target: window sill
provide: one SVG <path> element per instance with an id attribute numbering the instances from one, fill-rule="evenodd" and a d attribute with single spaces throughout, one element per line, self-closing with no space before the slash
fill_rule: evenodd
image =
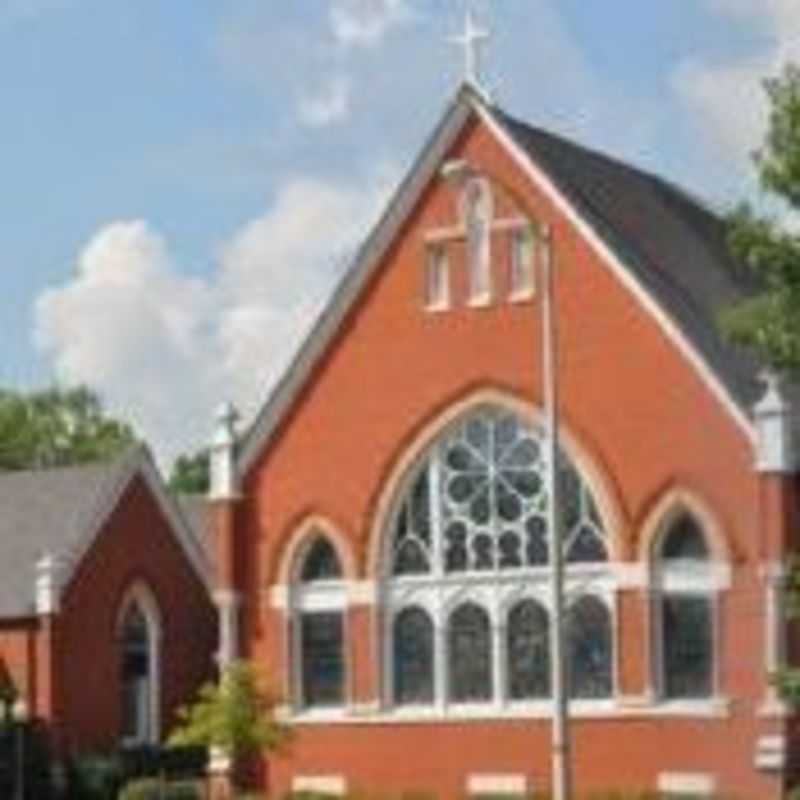
<path id="1" fill-rule="evenodd" d="M 482 296 L 471 298 L 467 301 L 467 307 L 474 309 L 488 308 L 492 306 L 493 298 L 489 295 L 485 296 Z"/>
<path id="2" fill-rule="evenodd" d="M 531 289 L 529 290 L 521 291 L 510 294 L 507 301 L 512 304 L 520 304 L 532 302 L 536 296 L 535 290 Z"/>
<path id="3" fill-rule="evenodd" d="M 450 303 L 434 303 L 426 304 L 424 307 L 425 312 L 433 314 L 439 314 L 447 312 L 451 310 L 451 306 Z"/>
<path id="4" fill-rule="evenodd" d="M 277 716 L 284 721 L 297 725 L 343 724 L 422 724 L 472 721 L 481 722 L 523 719 L 550 719 L 552 715 L 552 703 L 548 701 L 539 702 L 498 704 L 461 704 L 446 706 L 407 706 L 392 708 L 380 708 L 373 704 L 367 704 L 294 711 L 285 706 L 277 710 Z M 713 719 L 722 719 L 730 717 L 731 703 L 728 697 L 716 697 L 711 699 L 643 703 L 635 704 L 626 703 L 624 698 L 596 700 L 574 700 L 570 702 L 569 712 L 571 717 L 578 720 L 586 719 L 611 720 L 637 718 L 678 718 L 683 717 Z"/>

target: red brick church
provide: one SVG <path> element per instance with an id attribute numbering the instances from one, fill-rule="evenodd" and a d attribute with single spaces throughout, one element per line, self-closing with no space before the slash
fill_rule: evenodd
<path id="1" fill-rule="evenodd" d="M 789 778 L 791 717 L 771 689 L 768 675 L 786 659 L 781 593 L 788 556 L 796 546 L 797 485 L 791 407 L 778 378 L 761 381 L 756 363 L 722 342 L 714 323 L 719 310 L 746 291 L 746 282 L 727 254 L 721 220 L 672 183 L 517 120 L 467 87 L 455 96 L 288 371 L 241 442 L 234 442 L 232 413 L 223 414 L 214 446 L 212 480 L 222 659 L 243 655 L 263 669 L 283 694 L 282 714 L 297 733 L 288 752 L 266 762 L 265 780 L 276 797 L 290 789 L 328 792 L 429 790 L 441 797 L 522 793 L 547 789 L 550 778 L 550 604 L 542 347 L 543 261 L 550 257 L 554 269 L 562 531 L 566 563 L 566 652 L 576 786 L 580 792 L 614 788 L 777 799 Z M 455 165 L 468 166 L 462 181 L 450 180 Z"/>
<path id="2" fill-rule="evenodd" d="M 155 744 L 169 735 L 177 707 L 192 700 L 199 685 L 212 676 L 217 623 L 209 594 L 210 569 L 204 548 L 168 491 L 147 449 L 135 447 L 116 460 L 102 464 L 0 474 L 0 687 L 13 687 L 19 716 L 44 723 L 58 758 L 110 752 L 116 747 Z"/>

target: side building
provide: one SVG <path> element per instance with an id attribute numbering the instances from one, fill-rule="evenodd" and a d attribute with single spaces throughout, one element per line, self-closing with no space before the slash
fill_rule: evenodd
<path id="1" fill-rule="evenodd" d="M 748 291 L 747 279 L 727 255 L 722 222 L 688 194 L 664 180 L 516 120 L 466 87 L 459 91 L 288 371 L 243 440 L 235 446 L 231 413 L 223 413 L 214 445 L 212 500 L 216 530 L 216 589 L 222 658 L 244 655 L 258 664 L 284 697 L 283 716 L 296 730 L 291 749 L 265 764 L 269 791 L 432 791 L 442 798 L 546 791 L 550 781 L 549 547 L 543 350 L 546 258 L 553 264 L 560 420 L 561 474 L 567 601 L 566 637 L 577 791 L 621 788 L 758 799 L 780 798 L 790 778 L 792 718 L 776 696 L 768 677 L 787 657 L 781 593 L 789 558 L 797 548 L 797 474 L 789 394 L 775 375 L 760 383 L 758 364 L 723 343 L 714 325 L 719 310 Z"/>
<path id="2" fill-rule="evenodd" d="M 58 755 L 68 756 L 159 742 L 168 733 L 177 707 L 190 700 L 201 683 L 212 677 L 217 625 L 208 591 L 208 567 L 205 554 L 164 485 L 148 451 L 138 446 L 119 459 L 106 464 L 0 474 L 0 679 L 12 683 L 27 716 L 41 721 L 47 727 Z"/>

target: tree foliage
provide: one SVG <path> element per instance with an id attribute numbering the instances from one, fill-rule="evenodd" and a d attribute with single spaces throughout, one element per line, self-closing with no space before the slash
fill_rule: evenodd
<path id="1" fill-rule="evenodd" d="M 172 491 L 181 494 L 205 494 L 209 491 L 210 477 L 209 449 L 205 448 L 193 454 L 180 454 L 174 463 L 169 480 L 169 486 Z"/>
<path id="2" fill-rule="evenodd" d="M 128 424 L 106 415 L 99 397 L 87 387 L 63 388 L 56 387 L 30 393 L 0 390 L 0 470 L 14 470 L 63 466 L 107 460 L 131 446 L 136 440 L 133 430 Z"/>
<path id="3" fill-rule="evenodd" d="M 781 370 L 796 370 L 800 365 L 800 237 L 782 225 L 778 219 L 757 212 L 751 204 L 744 203 L 732 214 L 729 223 L 729 242 L 732 252 L 739 262 L 747 267 L 755 280 L 757 291 L 750 297 L 732 306 L 722 315 L 723 330 L 732 341 L 751 348 L 768 363 Z M 800 212 L 800 67 L 790 64 L 780 76 L 764 82 L 770 106 L 768 131 L 763 146 L 754 156 L 760 187 L 771 200 L 789 208 L 790 212 Z"/>
<path id="4" fill-rule="evenodd" d="M 178 710 L 178 725 L 168 741 L 171 746 L 199 745 L 216 748 L 232 759 L 237 760 L 279 748 L 287 739 L 288 729 L 274 719 L 274 699 L 259 686 L 258 677 L 251 663 L 239 660 L 227 666 L 218 683 L 207 683 L 199 690 L 197 702 Z"/>

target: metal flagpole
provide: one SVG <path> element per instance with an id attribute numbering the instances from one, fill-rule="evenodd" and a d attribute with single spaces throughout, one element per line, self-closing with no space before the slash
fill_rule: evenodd
<path id="1" fill-rule="evenodd" d="M 554 800 L 570 800 L 572 791 L 569 725 L 568 720 L 569 703 L 565 655 L 564 559 L 560 505 L 560 481 L 559 477 L 557 353 L 558 343 L 557 316 L 555 308 L 552 231 L 548 226 L 543 232 L 542 276 L 543 280 L 542 319 L 542 368 L 546 419 L 547 511 L 548 523 L 551 601 L 550 641 L 551 661 L 551 686 L 553 699 L 552 740 L 552 779 Z"/>

